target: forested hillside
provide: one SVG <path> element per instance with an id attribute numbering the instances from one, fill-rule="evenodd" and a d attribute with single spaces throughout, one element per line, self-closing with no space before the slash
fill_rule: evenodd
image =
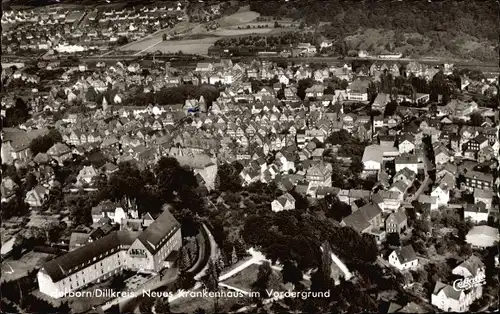
<path id="1" fill-rule="evenodd" d="M 498 59 L 499 19 L 499 4 L 494 0 L 476 1 L 388 1 L 365 0 L 361 1 L 327 0 L 292 0 L 287 2 L 281 1 L 251 1 L 251 9 L 267 16 L 286 17 L 298 20 L 302 19 L 310 26 L 320 25 L 319 29 L 324 36 L 346 43 L 346 50 L 357 50 L 362 49 L 377 53 L 382 51 L 401 52 L 409 54 L 445 56 L 486 60 Z M 366 45 L 361 44 L 368 38 L 376 39 Z M 363 36 L 364 31 L 371 32 L 370 36 Z M 378 33 L 377 37 L 372 33 Z"/>

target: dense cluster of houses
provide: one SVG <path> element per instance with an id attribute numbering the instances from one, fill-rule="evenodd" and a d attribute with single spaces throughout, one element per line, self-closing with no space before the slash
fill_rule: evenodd
<path id="1" fill-rule="evenodd" d="M 96 49 L 105 49 L 111 44 L 117 41 L 121 35 L 131 40 L 139 39 L 158 29 L 165 28 L 178 22 L 183 17 L 182 4 L 174 2 L 167 2 L 159 6 L 146 6 L 127 8 L 114 8 L 98 7 L 87 10 L 83 9 L 76 10 L 63 7 L 55 7 L 25 10 L 13 10 L 4 12 L 2 16 L 2 25 L 8 28 L 2 32 L 2 50 L 10 53 L 19 50 L 46 50 L 53 49 L 59 52 L 73 52 Z"/>
<path id="2" fill-rule="evenodd" d="M 116 171 L 118 162 L 133 161 L 141 167 L 155 164 L 161 156 L 171 156 L 193 169 L 200 183 L 210 190 L 214 189 L 218 164 L 238 161 L 244 166 L 239 176 L 244 186 L 255 182 L 274 183 L 285 193 L 270 203 L 272 211 L 295 210 L 295 200 L 290 191 L 313 199 L 320 199 L 330 194 L 352 207 L 353 213 L 343 219 L 342 224 L 373 235 L 382 243 L 389 233 L 404 233 L 407 229 L 405 210 L 415 200 L 425 207 L 437 211 L 450 206 L 462 209 L 465 217 L 478 224 L 498 216 L 498 206 L 493 204 L 493 189 L 498 180 L 491 172 L 497 165 L 499 147 L 498 134 L 499 116 L 496 110 L 481 107 L 469 97 L 464 95 L 434 109 L 421 105 L 429 102 L 429 94 L 399 95 L 395 98 L 399 105 L 393 115 L 369 115 L 372 110 L 383 112 L 385 107 L 394 97 L 380 93 L 371 105 L 368 98 L 369 84 L 380 80 L 380 72 L 389 71 L 395 75 L 413 74 L 430 80 L 437 70 L 414 63 L 406 67 L 406 74 L 401 74 L 398 65 L 374 64 L 363 74 L 347 65 L 312 69 L 307 64 L 282 68 L 268 61 L 233 64 L 230 59 L 215 63 L 199 63 L 194 70 L 178 70 L 169 66 L 148 68 L 148 75 L 142 73 L 144 66 L 138 63 L 124 64 L 83 64 L 67 70 L 61 77 L 62 86 L 56 86 L 48 93 L 34 97 L 31 104 L 36 116 L 21 127 L 25 130 L 6 130 L 2 145 L 2 162 L 15 164 L 32 163 L 39 169 L 39 184 L 26 194 L 26 202 L 33 207 L 39 207 L 50 192 L 53 176 L 52 163 L 61 164 L 77 155 L 99 152 L 109 161 L 101 167 L 84 166 L 78 174 L 76 186 L 92 188 L 95 178 L 102 174 L 109 175 Z M 375 178 L 376 184 L 372 190 L 345 189 L 332 185 L 332 157 L 347 166 L 353 162 L 353 156 L 344 153 L 340 146 L 331 144 L 327 139 L 333 132 L 345 131 L 365 145 L 361 158 L 363 178 Z M 164 87 L 175 87 L 186 83 L 215 85 L 221 88 L 220 96 L 210 104 L 204 97 L 188 99 L 176 105 L 139 104 L 135 106 L 123 105 L 131 86 L 141 85 L 143 94 L 154 93 Z M 452 294 L 444 283 L 436 287 L 432 297 L 439 308 L 461 310 L 474 299 L 470 294 Z M 62 134 L 63 142 L 54 144 L 47 152 L 32 156 L 29 150 L 29 141 L 47 132 L 46 126 L 53 126 Z M 412 247 L 404 247 L 390 254 L 389 263 L 402 271 L 417 266 L 418 262 Z M 58 112 L 80 102 L 92 109 L 89 113 L 64 113 L 62 119 L 54 122 L 42 117 L 45 111 Z M 145 224 L 144 219 L 115 209 L 95 212 L 95 222 L 102 218 L 140 220 L 137 224 Z M 305 100 L 299 99 L 297 82 L 310 77 L 315 83 L 304 91 Z M 347 89 L 328 90 L 328 84 L 333 77 L 348 81 Z M 13 184 L 6 177 L 2 181 L 2 201 L 9 199 Z M 475 113 L 483 116 L 482 125 L 474 125 L 469 122 Z M 352 103 L 364 105 L 364 110 L 354 112 L 349 109 Z M 275 80 L 270 84 L 255 84 L 251 80 L 266 81 Z M 431 179 L 427 173 L 434 168 L 436 176 Z M 470 195 L 473 201 L 465 202 L 464 195 Z M 477 229 L 475 239 L 484 231 Z M 455 306 L 452 300 L 463 302 Z"/>

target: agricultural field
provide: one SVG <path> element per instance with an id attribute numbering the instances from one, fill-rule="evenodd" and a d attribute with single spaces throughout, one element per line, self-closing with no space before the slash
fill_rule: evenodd
<path id="1" fill-rule="evenodd" d="M 190 54 L 207 55 L 209 48 L 219 39 L 225 37 L 233 37 L 249 35 L 254 35 L 273 34 L 292 30 L 291 21 L 277 21 L 282 23 L 283 28 L 274 28 L 274 21 L 255 21 L 259 18 L 260 14 L 249 10 L 248 6 L 240 8 L 238 12 L 207 23 L 198 23 L 182 22 L 171 29 L 159 32 L 143 39 L 119 48 L 122 51 L 134 51 L 136 56 L 150 52 L 159 51 L 163 53 L 174 53 L 181 52 L 185 54 Z M 163 41 L 163 34 L 177 37 L 176 39 Z M 216 29 L 209 29 L 209 25 L 217 25 Z M 264 28 L 266 24 L 268 27 Z"/>

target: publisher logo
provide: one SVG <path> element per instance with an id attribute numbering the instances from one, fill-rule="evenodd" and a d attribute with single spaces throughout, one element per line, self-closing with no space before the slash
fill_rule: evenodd
<path id="1" fill-rule="evenodd" d="M 457 291 L 462 291 L 471 289 L 485 284 L 485 278 L 486 278 L 484 274 L 480 273 L 474 277 L 470 277 L 462 279 L 455 280 L 453 283 L 453 288 Z"/>

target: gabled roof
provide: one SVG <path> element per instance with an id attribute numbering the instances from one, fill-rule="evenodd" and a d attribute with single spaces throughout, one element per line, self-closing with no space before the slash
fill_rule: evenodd
<path id="1" fill-rule="evenodd" d="M 491 198 L 493 197 L 493 193 L 491 190 L 476 188 L 474 190 L 474 198 Z"/>
<path id="2" fill-rule="evenodd" d="M 54 259 L 44 265 L 41 270 L 45 272 L 51 278 L 53 282 L 57 282 L 82 268 L 81 266 L 94 257 L 98 257 L 106 253 L 123 245 L 131 245 L 137 236 L 136 233 L 121 230 L 109 234 L 84 246 L 78 248 Z"/>
<path id="3" fill-rule="evenodd" d="M 446 297 L 452 299 L 459 300 L 462 293 L 462 290 L 456 290 L 450 285 L 437 281 L 433 293 L 433 295 L 437 295 L 439 292 L 443 291 Z"/>
<path id="4" fill-rule="evenodd" d="M 378 145 L 370 145 L 365 147 L 364 154 L 363 152 L 362 162 L 373 161 L 382 164 L 383 160 L 383 153 L 381 147 Z"/>
<path id="5" fill-rule="evenodd" d="M 407 245 L 409 246 L 405 246 L 400 249 L 393 251 L 396 253 L 397 257 L 401 264 L 407 263 L 413 261 L 417 259 L 416 253 L 411 245 Z"/>
<path id="6" fill-rule="evenodd" d="M 374 204 L 367 204 L 362 207 L 348 216 L 343 220 L 346 225 L 351 227 L 360 232 L 361 232 L 370 226 L 369 221 L 378 215 L 382 214 L 382 211 L 378 205 Z"/>
<path id="7" fill-rule="evenodd" d="M 459 267 L 462 267 L 468 270 L 472 276 L 476 276 L 478 272 L 478 270 L 483 269 L 484 269 L 485 265 L 484 264 L 479 257 L 475 256 L 476 255 L 471 255 L 468 259 L 463 262 L 453 269 L 454 270 Z"/>
<path id="8" fill-rule="evenodd" d="M 415 179 L 416 175 L 416 173 L 409 169 L 410 168 L 405 167 L 399 171 L 395 174 L 395 177 L 397 177 L 401 175 L 403 175 L 406 179 L 411 180 Z"/>
<path id="9" fill-rule="evenodd" d="M 138 239 L 150 252 L 154 254 L 159 248 L 160 243 L 167 240 L 167 236 L 172 235 L 176 230 L 180 228 L 180 224 L 170 212 L 168 207 L 166 207 L 163 212 L 150 226 L 139 235 Z"/>
<path id="10" fill-rule="evenodd" d="M 390 214 L 388 218 L 390 217 L 394 217 L 395 218 L 397 223 L 399 224 L 407 220 L 407 217 L 403 210 L 399 210 Z"/>
<path id="11" fill-rule="evenodd" d="M 486 204 L 482 202 L 478 202 L 477 204 L 467 204 L 465 208 L 464 207 L 464 212 L 477 213 L 488 213 L 488 209 L 486 208 Z"/>

